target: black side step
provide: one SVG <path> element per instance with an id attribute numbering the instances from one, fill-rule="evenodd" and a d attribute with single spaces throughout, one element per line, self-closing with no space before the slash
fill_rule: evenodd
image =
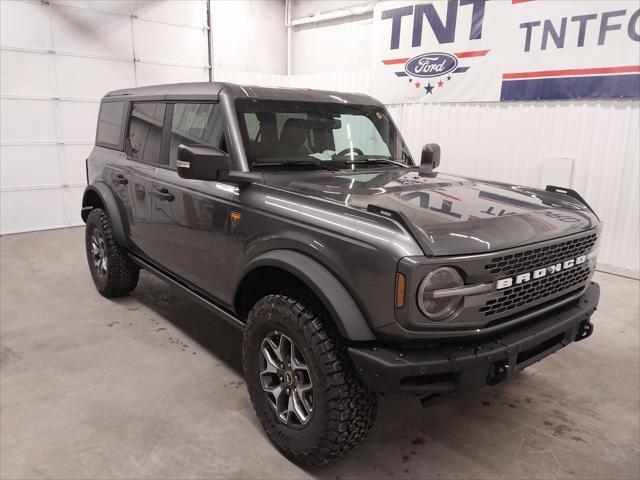
<path id="1" fill-rule="evenodd" d="M 178 287 L 183 291 L 191 296 L 195 300 L 220 317 L 234 327 L 240 330 L 244 329 L 244 323 L 239 319 L 214 303 L 203 295 L 189 287 L 188 285 L 171 275 L 160 270 L 144 259 L 129 252 L 129 256 L 136 264 L 170 284 Z"/>

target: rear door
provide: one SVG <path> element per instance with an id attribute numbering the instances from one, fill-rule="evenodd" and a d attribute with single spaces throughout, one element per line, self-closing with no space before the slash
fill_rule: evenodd
<path id="1" fill-rule="evenodd" d="M 160 196 L 155 196 L 152 201 L 152 217 L 154 237 L 154 260 L 168 270 L 211 295 L 219 298 L 223 281 L 228 281 L 225 273 L 227 240 L 231 232 L 230 213 L 232 200 L 238 196 L 238 188 L 221 182 L 181 179 L 176 171 L 177 150 L 179 145 L 206 145 L 226 151 L 225 125 L 220 104 L 203 102 L 185 103 L 178 102 L 168 105 L 168 163 L 159 167 L 152 188 L 154 192 L 161 192 Z"/>
<path id="2" fill-rule="evenodd" d="M 121 162 L 122 171 L 118 180 L 121 189 L 126 189 L 128 193 L 128 209 L 131 239 L 137 248 L 146 256 L 150 258 L 154 257 L 155 235 L 152 222 L 152 210 L 154 193 L 152 185 L 158 166 L 166 162 L 167 153 L 163 139 L 163 127 L 165 122 L 166 104 L 162 102 L 135 102 L 131 105 L 128 126 L 125 136 L 125 160 Z"/>
<path id="3" fill-rule="evenodd" d="M 89 182 L 96 181 L 102 181 L 109 185 L 124 207 L 129 217 L 131 213 L 130 195 L 128 185 L 129 181 L 128 174 L 121 163 L 125 155 L 122 151 L 123 133 L 127 124 L 128 102 L 120 100 L 103 100 L 100 107 L 96 138 L 96 148 L 92 151 L 90 159 L 91 173 L 98 172 L 98 177 L 87 178 Z"/>

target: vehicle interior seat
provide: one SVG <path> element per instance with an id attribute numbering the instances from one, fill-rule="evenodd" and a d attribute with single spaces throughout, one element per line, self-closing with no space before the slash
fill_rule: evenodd
<path id="1" fill-rule="evenodd" d="M 302 118 L 290 118 L 286 120 L 281 133 L 278 146 L 278 153 L 282 156 L 304 156 L 308 155 L 312 152 L 305 144 L 308 138 L 309 130 L 307 120 Z"/>

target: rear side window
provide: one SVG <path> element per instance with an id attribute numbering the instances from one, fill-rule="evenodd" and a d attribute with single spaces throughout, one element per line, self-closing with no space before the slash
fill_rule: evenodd
<path id="1" fill-rule="evenodd" d="M 102 102 L 100 108 L 98 120 L 96 139 L 96 144 L 112 148 L 121 146 L 121 139 L 125 106 L 125 102 L 117 101 Z"/>
<path id="2" fill-rule="evenodd" d="M 144 102 L 146 103 L 137 103 L 133 105 L 129 127 L 128 137 L 127 137 L 130 149 L 130 154 L 133 160 L 149 163 L 157 164 L 161 163 L 160 153 L 161 155 L 162 134 L 166 104 L 162 103 Z"/>
<path id="3" fill-rule="evenodd" d="M 175 167 L 177 156 L 177 149 L 180 144 L 189 145 L 205 145 L 220 149 L 226 152 L 226 146 L 224 136 L 224 123 L 222 119 L 222 113 L 219 104 L 207 103 L 176 103 L 174 106 L 171 130 L 169 165 Z"/>

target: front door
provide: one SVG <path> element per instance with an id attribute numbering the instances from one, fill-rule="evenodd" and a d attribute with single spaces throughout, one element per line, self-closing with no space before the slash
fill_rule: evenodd
<path id="1" fill-rule="evenodd" d="M 170 121 L 170 133 L 168 143 L 168 164 L 159 168 L 152 186 L 152 218 L 154 237 L 154 260 L 171 272 L 211 295 L 219 298 L 225 276 L 227 238 L 231 234 L 230 204 L 238 194 L 238 188 L 218 182 L 182 179 L 175 168 L 178 145 L 206 145 L 225 150 L 224 123 L 219 103 L 176 103 L 168 105 Z"/>

